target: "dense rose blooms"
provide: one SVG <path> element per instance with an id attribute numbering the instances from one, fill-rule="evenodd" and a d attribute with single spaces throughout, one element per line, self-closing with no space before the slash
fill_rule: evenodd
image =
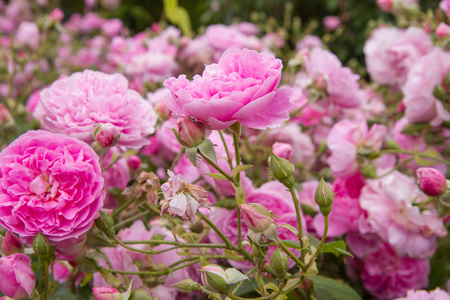
<path id="1" fill-rule="evenodd" d="M 409 290 L 406 295 L 406 297 L 398 298 L 394 299 L 397 300 L 450 300 L 450 294 L 439 288 L 435 289 L 431 291 L 419 290 L 413 291 L 415 290 Z"/>
<path id="2" fill-rule="evenodd" d="M 437 211 L 433 208 L 422 210 L 412 204 L 426 201 L 427 196 L 420 191 L 413 179 L 399 172 L 395 171 L 393 173 L 379 179 L 373 180 L 368 180 L 366 185 L 362 190 L 360 197 L 360 202 L 361 208 L 367 212 L 367 221 L 371 228 L 369 231 L 376 233 L 386 242 L 390 244 L 399 256 L 407 256 L 416 258 L 427 259 L 433 255 L 436 249 L 436 238 L 440 237 L 444 237 L 447 233 L 442 221 L 439 217 Z"/>
<path id="3" fill-rule="evenodd" d="M 6 228 L 18 234 L 25 242 L 30 243 L 40 231 L 53 243 L 81 236 L 89 230 L 103 203 L 104 194 L 101 170 L 96 153 L 85 143 L 67 136 L 43 131 L 29 131 L 18 138 L 0 153 L 0 224 Z"/>
<path id="4" fill-rule="evenodd" d="M 403 296 L 408 290 L 426 287 L 428 283 L 428 275 L 430 270 L 430 266 L 428 260 L 423 260 L 406 257 L 398 257 L 389 245 L 385 244 L 380 247 L 378 251 L 371 254 L 361 260 L 361 277 L 364 288 L 370 292 L 371 294 L 379 299 L 390 299 Z"/>
<path id="5" fill-rule="evenodd" d="M 343 108 L 351 108 L 360 106 L 362 101 L 361 97 L 359 94 L 359 85 L 358 83 L 359 75 L 354 74 L 349 68 L 343 67 L 336 55 L 329 51 L 316 47 L 311 52 L 305 62 L 305 70 L 310 82 L 304 82 L 308 85 L 317 81 L 320 80 L 322 87 L 327 92 L 327 100 Z"/>
<path id="6" fill-rule="evenodd" d="M 434 97 L 433 92 L 434 88 L 438 85 L 443 85 L 447 73 L 450 72 L 450 53 L 444 51 L 436 47 L 435 50 L 422 58 L 412 67 L 408 75 L 407 80 L 402 90 L 404 95 L 403 102 L 405 106 L 405 114 L 408 120 L 413 123 L 422 122 L 430 122 L 432 126 L 438 126 L 444 121 L 450 121 L 450 112 L 445 109 L 443 103 Z"/>
<path id="7" fill-rule="evenodd" d="M 31 260 L 29 256 L 17 253 L 11 256 L 4 256 L 0 258 L 0 272 L 2 275 L 2 280 L 0 280 L 0 291 L 8 297 L 15 299 L 22 299 L 32 295 L 35 284 L 35 276 L 33 271 L 31 268 Z"/>
<path id="8" fill-rule="evenodd" d="M 175 78 L 169 78 L 163 84 L 170 89 L 173 97 L 166 97 L 166 105 L 175 115 L 191 117 L 200 122 L 204 122 L 209 129 L 224 129 L 239 121 L 242 125 L 257 129 L 273 128 L 278 126 L 289 118 L 288 113 L 292 106 L 289 97 L 290 89 L 286 88 L 277 89 L 281 78 L 282 62 L 269 55 L 246 49 L 240 50 L 234 48 L 226 51 L 222 56 L 217 64 L 207 65 L 202 76 L 196 75 L 193 81 L 188 81 L 185 75 Z"/>
<path id="9" fill-rule="evenodd" d="M 327 161 L 330 166 L 332 172 L 335 177 L 346 177 L 351 176 L 357 173 L 360 167 L 357 158 L 358 151 L 363 147 L 376 151 L 381 149 L 383 141 L 383 139 L 387 132 L 386 126 L 375 124 L 369 130 L 366 122 L 363 118 L 356 121 L 342 120 L 333 126 L 328 136 L 327 145 L 331 152 L 331 155 Z"/>
<path id="10" fill-rule="evenodd" d="M 441 2 L 439 4 L 439 8 L 446 13 L 447 17 L 450 18 L 450 0 L 441 0 Z"/>
<path id="11" fill-rule="evenodd" d="M 120 134 L 118 145 L 133 147 L 139 147 L 149 143 L 147 135 L 153 133 L 157 117 L 149 103 L 143 100 L 141 96 L 135 91 L 128 89 L 128 83 L 125 77 L 119 74 L 110 75 L 95 71 L 86 70 L 81 73 L 75 73 L 66 78 L 55 81 L 50 87 L 42 91 L 40 104 L 45 112 L 41 120 L 43 127 L 51 131 L 63 133 L 89 143 L 93 143 L 92 131 L 98 123 L 113 125 Z"/>
<path id="12" fill-rule="evenodd" d="M 372 79 L 379 83 L 398 87 L 404 83 L 410 69 L 414 63 L 433 49 L 433 45 L 430 37 L 423 29 L 412 27 L 404 30 L 393 27 L 381 27 L 372 31 L 371 36 L 366 42 L 364 46 L 364 51 L 367 69 Z"/>

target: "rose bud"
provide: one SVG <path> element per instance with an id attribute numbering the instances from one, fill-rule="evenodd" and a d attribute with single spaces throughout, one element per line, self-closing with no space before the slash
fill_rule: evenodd
<path id="1" fill-rule="evenodd" d="M 99 124 L 94 128 L 93 133 L 93 137 L 94 139 L 101 147 L 108 148 L 112 147 L 118 142 L 120 133 L 119 132 L 114 125 L 108 124 Z"/>
<path id="2" fill-rule="evenodd" d="M 289 160 L 293 155 L 294 150 L 293 149 L 291 145 L 287 143 L 275 142 L 272 146 L 272 150 L 275 155 L 282 158 L 287 159 Z"/>
<path id="3" fill-rule="evenodd" d="M 281 279 L 285 277 L 286 276 L 286 272 L 289 266 L 289 259 L 285 253 L 279 248 L 277 248 L 271 256 L 270 259 L 270 264 L 276 276 Z"/>
<path id="4" fill-rule="evenodd" d="M 34 252 L 38 257 L 40 261 L 49 261 L 53 259 L 55 254 L 55 248 L 51 246 L 50 242 L 45 235 L 44 235 L 40 232 L 39 232 L 34 239 L 33 244 L 33 248 Z"/>
<path id="5" fill-rule="evenodd" d="M 316 190 L 315 194 L 315 198 L 314 198 L 316 203 L 319 207 L 321 212 L 324 216 L 328 216 L 331 211 L 331 206 L 334 200 L 334 195 L 330 187 L 327 185 L 322 177 Z"/>
<path id="6" fill-rule="evenodd" d="M 292 175 L 293 175 L 295 168 L 293 164 L 289 161 L 286 159 L 279 157 L 274 154 L 272 154 L 271 159 L 271 170 L 274 178 L 280 181 L 284 185 L 289 188 L 293 187 L 294 185 L 294 179 Z"/>
<path id="7" fill-rule="evenodd" d="M 10 231 L 7 231 L 2 241 L 1 245 L 1 249 L 2 253 L 4 256 L 8 256 L 12 255 L 16 253 L 23 253 L 24 247 L 20 239 L 17 235 Z"/>
<path id="8" fill-rule="evenodd" d="M 255 203 L 251 203 L 247 204 L 242 204 L 238 206 L 241 208 L 243 220 L 248 229 L 252 230 L 252 231 L 257 233 L 262 232 L 268 228 L 273 223 L 272 216 L 271 212 L 265 207 L 259 204 Z"/>
<path id="9" fill-rule="evenodd" d="M 179 137 L 182 144 L 187 147 L 195 147 L 201 143 L 205 137 L 205 131 L 203 127 L 198 123 L 185 118 L 179 118 L 177 122 Z"/>
<path id="10" fill-rule="evenodd" d="M 435 32 L 438 37 L 442 39 L 443 38 L 450 36 L 450 26 L 446 24 L 443 22 L 441 22 L 436 29 L 436 31 Z"/>
<path id="11" fill-rule="evenodd" d="M 17 253 L 11 256 L 4 256 L 0 258 L 0 272 L 2 275 L 2 280 L 0 280 L 0 291 L 8 297 L 15 299 L 22 299 L 31 295 L 35 286 L 35 275 L 31 268 L 31 260 L 29 256 L 19 253 Z"/>
<path id="12" fill-rule="evenodd" d="M 419 168 L 416 172 L 420 187 L 424 193 L 430 196 L 438 196 L 444 193 L 447 189 L 447 181 L 444 175 L 439 171 L 435 169 L 431 168 Z"/>
<path id="13" fill-rule="evenodd" d="M 212 264 L 204 266 L 200 271 L 201 271 L 201 280 L 203 285 L 208 289 L 212 291 L 220 292 L 221 291 L 227 286 L 227 279 L 225 271 L 220 266 L 213 264 Z"/>
<path id="14" fill-rule="evenodd" d="M 127 158 L 127 163 L 128 167 L 132 170 L 138 170 L 140 166 L 141 162 L 141 160 L 139 156 L 135 154 L 133 154 Z"/>
<path id="15" fill-rule="evenodd" d="M 92 289 L 94 297 L 95 300 L 121 300 L 122 296 L 120 292 L 116 289 L 111 287 L 93 287 Z"/>

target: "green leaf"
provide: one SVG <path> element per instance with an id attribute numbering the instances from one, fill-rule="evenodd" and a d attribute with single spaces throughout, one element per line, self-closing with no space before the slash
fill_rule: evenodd
<path id="1" fill-rule="evenodd" d="M 124 300 L 129 300 L 131 293 L 133 290 L 133 283 L 134 279 L 132 279 L 130 283 L 126 292 L 121 295 L 121 299 Z"/>
<path id="2" fill-rule="evenodd" d="M 296 228 L 293 226 L 287 223 L 282 225 L 279 227 L 285 228 L 292 232 L 293 234 L 298 235 L 298 231 L 297 228 Z"/>
<path id="3" fill-rule="evenodd" d="M 314 276 L 309 279 L 314 283 L 314 295 L 317 300 L 322 300 L 326 299 L 335 300 L 362 300 L 361 296 L 356 293 L 351 287 L 344 283 L 330 278 L 319 275 Z"/>
<path id="4" fill-rule="evenodd" d="M 279 291 L 279 287 L 274 283 L 272 282 L 270 282 L 265 285 L 264 286 L 267 291 L 269 289 L 277 292 Z"/>
<path id="5" fill-rule="evenodd" d="M 228 180 L 225 176 L 220 173 L 208 173 L 210 174 L 206 174 L 206 175 L 215 179 L 222 180 L 226 180 L 226 181 Z"/>
<path id="6" fill-rule="evenodd" d="M 437 161 L 431 161 L 424 158 L 418 154 L 416 154 L 415 153 L 414 158 L 415 163 L 419 165 L 420 166 L 429 166 L 434 165 L 438 163 Z"/>
<path id="7" fill-rule="evenodd" d="M 332 253 L 338 257 L 341 255 L 345 255 L 348 256 L 353 257 L 353 256 L 350 252 L 346 251 L 346 245 L 344 241 L 340 240 L 338 241 L 334 241 L 323 245 L 323 246 L 320 252 L 325 252 Z"/>
<path id="8" fill-rule="evenodd" d="M 121 285 L 123 279 L 119 278 L 118 278 L 105 269 L 101 268 L 100 271 L 100 273 L 107 283 L 113 287 L 116 288 Z"/>
<path id="9" fill-rule="evenodd" d="M 237 252 L 232 250 L 226 249 L 224 251 L 224 256 L 225 254 L 226 258 L 231 260 L 238 261 L 244 260 L 246 259 Z"/>
<path id="10" fill-rule="evenodd" d="M 208 158 L 214 162 L 217 163 L 217 159 L 214 147 L 214 144 L 208 139 L 204 139 L 197 147 L 201 154 Z"/>
<path id="11" fill-rule="evenodd" d="M 248 280 L 249 278 L 236 269 L 234 268 L 228 268 L 225 272 L 227 280 L 227 283 L 228 285 L 237 283 L 238 282 L 245 280 Z"/>
<path id="12" fill-rule="evenodd" d="M 138 154 L 139 152 L 135 150 L 128 150 L 122 154 L 122 158 L 127 158 L 131 156 L 132 155 Z"/>
<path id="13" fill-rule="evenodd" d="M 178 6 L 178 0 L 164 0 L 164 12 L 168 20 L 174 24 L 180 27 L 184 35 L 191 37 L 192 35 L 191 27 L 191 23 L 189 15 L 186 9 L 182 7 Z"/>
<path id="14" fill-rule="evenodd" d="M 230 130 L 239 137 L 240 137 L 241 133 L 241 126 L 239 122 L 235 122 L 235 123 L 231 125 L 228 129 Z"/>
<path id="15" fill-rule="evenodd" d="M 186 154 L 189 159 L 194 166 L 197 167 L 198 167 L 197 162 L 197 147 L 188 147 L 190 148 L 186 148 Z"/>
<path id="16" fill-rule="evenodd" d="M 290 240 L 281 240 L 281 242 L 285 245 L 290 248 L 299 249 L 301 248 L 299 242 L 294 241 Z"/>
<path id="17" fill-rule="evenodd" d="M 254 166 L 252 165 L 240 165 L 236 166 L 232 171 L 232 175 L 230 176 L 234 177 L 239 173 L 242 171 L 243 171 L 252 167 Z"/>

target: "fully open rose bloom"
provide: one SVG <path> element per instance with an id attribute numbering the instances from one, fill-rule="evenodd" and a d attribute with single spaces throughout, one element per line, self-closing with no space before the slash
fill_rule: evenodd
<path id="1" fill-rule="evenodd" d="M 120 134 L 118 145 L 133 147 L 139 147 L 150 143 L 146 137 L 153 132 L 157 117 L 151 105 L 146 101 L 135 91 L 128 89 L 128 83 L 126 78 L 119 74 L 110 74 L 89 70 L 75 73 L 66 78 L 57 80 L 48 88 L 43 90 L 40 95 L 41 99 L 40 104 L 44 112 L 41 118 L 42 125 L 45 129 L 55 132 L 63 133 L 89 143 L 93 142 L 92 132 L 98 123 L 112 125 Z"/>
<path id="2" fill-rule="evenodd" d="M 166 97 L 166 103 L 169 109 L 178 116 L 187 116 L 204 123 L 210 129 L 222 130 L 239 121 L 242 125 L 257 129 L 273 128 L 278 126 L 289 118 L 289 111 L 292 106 L 289 98 L 290 88 L 278 88 L 281 78 L 282 62 L 270 55 L 246 49 L 242 50 L 233 48 L 225 51 L 217 64 L 207 65 L 202 76 L 196 75 L 192 81 L 187 80 L 185 74 L 175 78 L 169 78 L 164 83 L 165 87 L 169 88 L 173 97 Z"/>
<path id="3" fill-rule="evenodd" d="M 104 194 L 103 185 L 103 180 L 97 154 L 86 143 L 70 137 L 45 131 L 29 131 L 18 138 L 0 153 L 0 225 L 16 233 L 27 243 L 31 243 L 36 235 L 41 231 L 53 244 L 71 238 L 78 238 L 89 230 L 103 203 Z"/>
<path id="4" fill-rule="evenodd" d="M 424 290 L 419 290 L 415 291 L 413 290 L 409 290 L 406 295 L 406 297 L 398 298 L 394 299 L 397 300 L 450 300 L 450 294 L 439 288 L 437 288 L 432 291 L 429 292 Z"/>

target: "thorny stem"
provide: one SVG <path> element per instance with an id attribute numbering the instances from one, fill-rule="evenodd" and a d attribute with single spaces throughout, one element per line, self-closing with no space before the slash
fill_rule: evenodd
<path id="1" fill-rule="evenodd" d="M 308 269 L 312 264 L 319 254 L 323 246 L 327 235 L 329 224 L 329 217 L 327 214 L 325 217 L 324 215 L 325 223 L 324 228 L 324 232 L 319 245 L 318 245 L 316 253 L 312 256 L 306 266 L 306 269 Z"/>
<path id="2" fill-rule="evenodd" d="M 238 185 L 234 179 L 228 174 L 219 167 L 218 165 L 208 158 L 201 153 L 199 153 L 204 160 L 213 167 L 220 173 L 230 181 L 234 184 L 237 185 Z"/>
<path id="3" fill-rule="evenodd" d="M 219 132 L 222 142 L 224 146 L 225 152 L 226 150 L 227 160 L 230 166 L 230 169 L 233 169 L 232 163 L 232 159 L 228 149 L 228 147 L 226 143 L 225 139 L 221 130 L 217 131 Z"/>
<path id="4" fill-rule="evenodd" d="M 384 149 L 386 150 L 382 150 L 378 153 L 385 154 L 385 153 L 394 154 L 403 154 L 416 155 L 433 160 L 439 162 L 443 163 L 449 166 L 450 166 L 450 161 L 436 157 L 423 153 L 421 153 L 413 151 L 401 149 Z"/>
<path id="5" fill-rule="evenodd" d="M 304 253 L 303 236 L 303 232 L 301 216 L 300 210 L 299 203 L 296 192 L 294 187 L 290 187 L 289 189 L 294 202 L 294 206 L 295 206 L 297 220 L 298 226 L 298 237 L 300 245 L 302 257 L 303 260 L 304 258 Z"/>
<path id="6" fill-rule="evenodd" d="M 300 261 L 298 257 L 295 256 L 286 246 L 281 240 L 280 243 L 279 243 L 284 252 L 296 262 L 301 268 L 305 270 L 305 264 L 301 261 Z"/>

